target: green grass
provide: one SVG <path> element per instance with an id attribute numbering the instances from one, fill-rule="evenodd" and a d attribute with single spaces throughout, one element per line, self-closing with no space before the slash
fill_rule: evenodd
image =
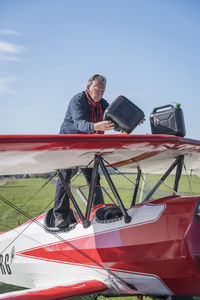
<path id="1" fill-rule="evenodd" d="M 25 211 L 32 217 L 36 216 L 46 211 L 53 206 L 53 203 L 55 191 L 55 185 L 48 183 L 47 185 L 45 179 L 37 178 L 33 178 L 31 179 L 20 179 L 10 180 L 4 185 L 0 186 L 0 196 L 4 197 Z M 16 227 L 20 222 L 20 224 L 28 220 L 22 214 L 0 201 L 0 231 L 4 231 Z M 127 208 L 130 207 L 134 186 L 133 182 L 135 182 L 136 174 L 127 174 L 126 177 L 119 175 L 112 175 L 112 179 L 116 186 L 120 196 Z M 189 178 L 184 174 L 181 178 L 179 192 L 186 194 L 191 192 L 189 181 L 190 180 L 192 184 L 192 194 L 200 194 L 200 178 L 196 176 Z M 148 175 L 146 178 L 145 190 L 150 190 L 155 183 L 160 179 L 160 175 Z M 158 191 L 162 193 L 172 193 L 168 186 L 168 185 L 173 186 L 174 176 L 170 175 L 166 181 L 167 186 L 163 183 Z M 0 293 L 3 293 L 20 289 L 20 287 L 0 283 Z M 72 180 L 72 185 L 86 185 L 85 178 L 81 175 Z M 108 298 L 101 296 L 97 300 L 103 300 L 107 299 L 111 300 L 118 299 L 124 300 L 137 299 L 134 297 L 125 297 L 115 298 L 117 297 Z M 93 295 L 87 295 L 89 296 L 75 297 L 70 299 L 88 300 L 93 299 Z M 104 178 L 101 178 L 101 183 L 105 188 L 110 189 Z M 109 203 L 109 199 L 104 193 L 105 201 Z M 44 188 L 38 193 L 37 192 L 44 184 Z M 87 190 L 84 191 L 87 197 Z M 157 197 L 161 194 L 158 193 L 156 197 Z M 75 194 L 76 198 L 78 198 L 76 194 Z"/>
<path id="2" fill-rule="evenodd" d="M 34 217 L 50 209 L 49 204 L 54 200 L 55 186 L 51 184 L 46 185 L 42 190 L 33 197 L 34 193 L 35 193 L 46 183 L 46 179 L 34 178 L 32 179 L 22 179 L 10 180 L 4 185 L 0 187 L 0 196 L 4 197 L 15 204 L 17 207 L 21 208 L 25 211 L 32 217 Z M 0 205 L 0 230 L 3 231 L 16 227 L 20 223 L 24 223 L 28 219 L 19 212 L 5 204 L 1 200 Z"/>

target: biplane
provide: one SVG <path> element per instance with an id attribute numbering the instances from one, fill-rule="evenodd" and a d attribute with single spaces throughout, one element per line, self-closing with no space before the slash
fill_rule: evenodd
<path id="1" fill-rule="evenodd" d="M 36 217 L 25 214 L 30 220 L 14 229 L 0 234 L 0 281 L 10 284 L 24 286 L 26 290 L 2 294 L 0 299 L 58 299 L 87 294 L 120 296 L 125 295 L 147 295 L 158 296 L 162 298 L 179 295 L 200 295 L 200 195 L 182 195 L 178 193 L 178 188 L 183 166 L 194 174 L 200 175 L 200 141 L 169 135 L 122 135 L 116 134 L 112 135 L 0 135 L 0 175 L 8 174 L 35 174 L 56 171 L 63 183 L 65 191 L 69 195 L 72 206 L 71 223 L 67 228 L 55 228 L 52 210 Z M 69 186 L 63 179 L 60 170 L 68 168 L 87 167 L 93 167 L 93 172 L 85 212 L 83 213 Z M 125 167 L 137 172 L 130 208 L 125 206 L 108 171 L 108 167 L 120 168 Z M 111 203 L 93 206 L 93 196 L 99 167 L 105 176 L 115 201 Z M 142 173 L 162 174 L 159 180 L 151 189 L 140 203 L 136 203 Z M 152 199 L 158 187 L 162 184 L 170 173 L 174 173 L 174 182 L 172 195 Z M 5 198 L 1 196 L 1 201 L 8 202 Z M 16 210 L 21 210 L 15 205 Z"/>

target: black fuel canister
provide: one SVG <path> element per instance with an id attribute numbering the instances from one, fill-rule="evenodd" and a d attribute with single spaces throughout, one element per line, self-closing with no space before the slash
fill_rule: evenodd
<path id="1" fill-rule="evenodd" d="M 169 104 L 167 105 L 161 106 L 154 108 L 150 116 L 150 122 L 152 134 L 164 134 L 180 136 L 184 137 L 186 133 L 183 112 L 180 106 L 180 104 L 176 104 L 175 108 L 173 105 Z"/>
<path id="2" fill-rule="evenodd" d="M 116 98 L 109 106 L 104 113 L 104 120 L 111 120 L 115 125 L 114 130 L 123 132 L 128 134 L 132 132 L 136 127 L 144 118 L 144 112 L 131 101 L 127 98 L 126 97 L 121 95 Z"/>

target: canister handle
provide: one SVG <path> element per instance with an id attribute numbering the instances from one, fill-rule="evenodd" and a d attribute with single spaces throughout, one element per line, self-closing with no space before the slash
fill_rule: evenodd
<path id="1" fill-rule="evenodd" d="M 170 104 L 162 106 L 161 106 L 154 108 L 152 113 L 158 112 L 157 111 L 157 110 L 170 107 L 173 108 L 174 108 L 174 106 Z"/>

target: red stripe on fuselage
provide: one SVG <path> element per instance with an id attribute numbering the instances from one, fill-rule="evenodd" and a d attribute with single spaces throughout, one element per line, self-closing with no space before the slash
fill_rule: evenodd
<path id="1" fill-rule="evenodd" d="M 189 222 L 190 214 L 188 213 L 191 209 L 191 202 L 180 199 L 177 203 L 176 213 L 172 214 L 173 206 L 168 206 L 157 221 L 129 226 L 110 231 L 79 238 L 69 241 L 46 245 L 39 247 L 23 251 L 16 254 L 37 259 L 42 259 L 52 261 L 59 263 L 65 263 L 91 266 L 95 267 L 101 264 L 107 267 L 122 270 L 153 273 L 158 273 L 157 265 L 154 262 L 159 260 L 166 261 L 180 258 L 180 245 Z M 181 215 L 182 225 L 176 222 L 177 214 Z M 184 206 L 182 211 L 182 204 Z"/>

